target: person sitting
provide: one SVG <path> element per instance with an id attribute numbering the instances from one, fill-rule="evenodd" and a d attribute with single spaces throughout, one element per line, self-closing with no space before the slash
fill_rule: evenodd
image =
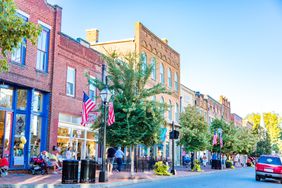
<path id="1" fill-rule="evenodd" d="M 8 174 L 8 170 L 9 164 L 8 160 L 4 157 L 3 159 L 1 156 L 0 161 L 0 176 L 7 176 Z"/>

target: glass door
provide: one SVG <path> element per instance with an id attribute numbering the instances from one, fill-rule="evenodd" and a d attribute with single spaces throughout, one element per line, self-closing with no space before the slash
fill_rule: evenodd
<path id="1" fill-rule="evenodd" d="M 26 124 L 26 115 L 24 114 L 16 114 L 16 116 L 15 121 L 16 119 L 15 126 L 15 131 L 13 137 L 14 135 L 14 142 L 12 146 L 13 150 L 14 158 L 14 163 L 13 161 L 14 167 L 20 167 L 24 166 L 24 149 L 27 141 L 25 136 Z"/>
<path id="2" fill-rule="evenodd" d="M 12 117 L 13 112 L 0 111 L 0 155 L 1 157 L 5 157 L 8 159 L 9 159 L 10 153 L 11 135 Z"/>

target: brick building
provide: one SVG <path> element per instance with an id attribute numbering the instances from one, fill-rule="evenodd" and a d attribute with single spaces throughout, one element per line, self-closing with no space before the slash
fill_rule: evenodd
<path id="1" fill-rule="evenodd" d="M 172 93 L 172 95 L 163 95 L 155 96 L 152 100 L 157 100 L 168 104 L 172 106 L 165 114 L 167 125 L 163 125 L 163 130 L 162 139 L 163 143 L 154 150 L 159 157 L 170 157 L 170 159 L 172 155 L 171 148 L 171 143 L 168 137 L 171 126 L 172 121 L 174 121 L 176 125 L 179 125 L 178 121 L 179 117 L 180 91 L 180 54 L 168 45 L 168 40 L 164 39 L 161 39 L 153 33 L 140 22 L 136 22 L 135 27 L 135 34 L 134 38 L 122 40 L 103 42 L 99 42 L 99 31 L 96 29 L 90 29 L 86 31 L 86 37 L 87 41 L 91 44 L 91 47 L 102 53 L 107 53 L 112 51 L 116 51 L 124 55 L 130 53 L 135 52 L 140 55 L 142 59 L 144 64 L 155 64 L 154 69 L 151 78 L 148 85 L 153 85 L 157 83 L 161 83 L 165 85 Z"/>
<path id="2" fill-rule="evenodd" d="M 242 126 L 243 125 L 243 121 L 242 117 L 241 117 L 235 113 L 232 113 L 231 116 L 231 122 L 233 122 L 235 126 Z"/>
<path id="3" fill-rule="evenodd" d="M 38 24 L 43 28 L 36 45 L 34 45 L 24 39 L 20 47 L 14 50 L 10 55 L 10 68 L 9 72 L 0 74 L 0 155 L 9 159 L 11 169 L 25 169 L 29 167 L 30 158 L 38 155 L 40 151 L 47 150 L 51 151 L 54 146 L 58 144 L 65 148 L 71 145 L 76 149 L 76 153 L 78 157 L 92 156 L 95 155 L 95 140 L 93 132 L 89 131 L 89 127 L 84 127 L 80 126 L 80 120 L 82 100 L 82 91 L 88 92 L 94 99 L 97 92 L 95 87 L 90 88 L 83 73 L 87 72 L 94 77 L 99 77 L 101 70 L 101 62 L 99 58 L 99 53 L 90 48 L 86 42 L 81 40 L 77 41 L 61 33 L 62 9 L 58 6 L 49 4 L 44 0 L 15 0 L 17 7 L 17 15 L 26 21 Z M 64 134 L 58 136 L 58 132 Z"/>

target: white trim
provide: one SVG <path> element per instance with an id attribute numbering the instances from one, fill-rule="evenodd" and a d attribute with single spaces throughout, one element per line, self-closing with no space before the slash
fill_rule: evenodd
<path id="1" fill-rule="evenodd" d="M 51 30 L 52 27 L 49 25 L 45 23 L 40 20 L 38 20 L 38 24 L 39 24 Z"/>
<path id="2" fill-rule="evenodd" d="M 28 18 L 29 20 L 30 15 L 23 11 L 19 9 L 17 9 L 16 12 Z"/>

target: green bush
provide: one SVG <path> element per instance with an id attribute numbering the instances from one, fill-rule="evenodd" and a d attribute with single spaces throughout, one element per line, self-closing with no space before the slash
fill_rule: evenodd
<path id="1" fill-rule="evenodd" d="M 154 171 L 156 175 L 166 176 L 170 176 L 172 174 L 168 172 L 169 168 L 169 166 L 165 165 L 162 161 L 158 161 L 154 166 Z"/>
<path id="2" fill-rule="evenodd" d="M 200 165 L 200 161 L 199 160 L 195 160 L 194 162 L 194 166 L 192 170 L 194 173 L 194 171 L 197 172 L 201 172 L 202 170 Z"/>
<path id="3" fill-rule="evenodd" d="M 227 159 L 225 164 L 227 169 L 228 168 L 234 169 L 235 167 L 233 165 L 232 161 L 228 160 Z"/>

